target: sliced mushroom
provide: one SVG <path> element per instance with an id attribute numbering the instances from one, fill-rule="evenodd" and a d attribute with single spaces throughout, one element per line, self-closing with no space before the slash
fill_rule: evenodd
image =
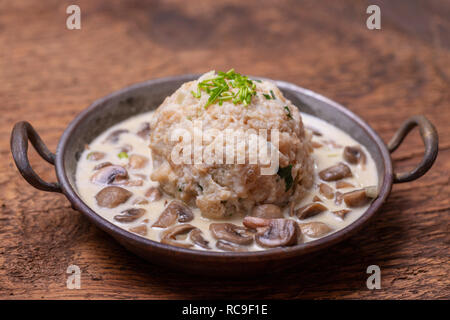
<path id="1" fill-rule="evenodd" d="M 113 165 L 112 164 L 111 162 L 103 162 L 99 164 L 94 167 L 93 170 L 95 170 L 95 171 L 103 168 L 109 166 Z"/>
<path id="2" fill-rule="evenodd" d="M 270 222 L 270 219 L 265 218 L 261 218 L 257 217 L 248 216 L 243 219 L 243 225 L 247 227 L 252 229 L 256 229 L 269 226 Z"/>
<path id="3" fill-rule="evenodd" d="M 165 230 L 161 233 L 161 243 L 167 244 L 175 246 L 187 248 L 192 247 L 192 244 L 188 243 L 184 243 L 177 241 L 177 236 L 181 235 L 185 235 L 187 234 L 192 230 L 197 228 L 189 224 L 179 224 L 181 225 L 177 225 Z"/>
<path id="4" fill-rule="evenodd" d="M 221 250 L 227 251 L 238 252 L 244 252 L 248 251 L 245 247 L 241 247 L 235 244 L 230 243 L 222 240 L 220 240 L 216 242 L 216 247 Z"/>
<path id="5" fill-rule="evenodd" d="M 150 124 L 147 122 L 143 122 L 145 123 L 142 123 L 137 133 L 136 134 L 140 137 L 145 140 L 149 137 L 150 133 Z"/>
<path id="6" fill-rule="evenodd" d="M 269 225 L 262 234 L 260 233 L 255 236 L 256 241 L 260 246 L 270 248 L 282 246 L 289 246 L 297 244 L 300 233 L 298 225 L 296 222 L 290 219 L 271 219 Z"/>
<path id="7" fill-rule="evenodd" d="M 237 244 L 242 245 L 250 245 L 253 241 L 253 234 L 243 226 L 239 226 L 229 223 L 211 223 L 209 228 L 214 238 L 218 240 L 223 240 Z"/>
<path id="8" fill-rule="evenodd" d="M 129 167 L 133 169 L 139 169 L 143 168 L 148 164 L 149 160 L 147 157 L 141 155 L 135 154 L 134 154 L 129 157 Z"/>
<path id="9" fill-rule="evenodd" d="M 113 184 L 117 185 L 121 185 L 124 186 L 133 187 L 142 186 L 144 183 L 144 181 L 140 179 L 136 180 L 127 180 L 123 181 L 123 180 Z"/>
<path id="10" fill-rule="evenodd" d="M 352 164 L 356 164 L 360 163 L 365 164 L 366 162 L 366 156 L 364 152 L 361 148 L 360 146 L 346 146 L 344 149 L 343 153 L 343 157 L 348 163 Z"/>
<path id="11" fill-rule="evenodd" d="M 333 199 L 334 197 L 334 192 L 333 188 L 328 185 L 324 183 L 321 183 L 319 186 L 319 192 L 328 199 Z"/>
<path id="12" fill-rule="evenodd" d="M 278 206 L 271 204 L 262 204 L 264 205 L 259 205 L 254 207 L 251 213 L 251 216 L 256 217 L 271 219 L 274 218 L 283 218 L 283 214 L 281 210 Z"/>
<path id="13" fill-rule="evenodd" d="M 114 208 L 121 204 L 126 202 L 133 194 L 129 191 L 120 187 L 114 186 L 110 186 L 103 189 L 97 193 L 95 197 L 98 205 L 102 207 Z"/>
<path id="14" fill-rule="evenodd" d="M 90 179 L 92 183 L 99 185 L 104 185 L 111 184 L 116 178 L 120 180 L 121 179 L 126 179 L 128 176 L 127 170 L 124 167 L 116 165 L 110 165 L 112 166 L 107 166 L 101 169 L 100 169 L 92 175 L 91 179 Z"/>
<path id="15" fill-rule="evenodd" d="M 106 155 L 105 153 L 96 151 L 95 151 L 88 153 L 88 154 L 86 158 L 89 160 L 93 161 L 97 161 L 103 159 Z"/>
<path id="16" fill-rule="evenodd" d="M 334 181 L 342 179 L 347 177 L 351 177 L 352 173 L 349 167 L 345 164 L 341 162 L 324 170 L 323 170 L 319 172 L 319 176 L 322 180 L 327 181 Z"/>
<path id="17" fill-rule="evenodd" d="M 322 136 L 322 133 L 316 129 L 312 127 L 306 126 L 307 129 L 311 131 L 313 135 L 318 136 Z"/>
<path id="18" fill-rule="evenodd" d="M 305 223 L 299 224 L 301 230 L 303 234 L 307 235 L 308 237 L 315 238 L 319 238 L 332 231 L 332 229 L 326 224 L 322 222 L 311 222 L 309 223 Z"/>
<path id="19" fill-rule="evenodd" d="M 196 228 L 197 229 L 192 230 L 190 234 L 190 240 L 195 244 L 205 249 L 210 249 L 209 245 L 209 241 L 208 241 L 202 236 L 202 232 L 200 229 Z"/>
<path id="20" fill-rule="evenodd" d="M 341 205 L 342 203 L 343 197 L 342 199 L 343 194 L 341 192 L 337 191 L 335 195 L 336 195 L 335 197 L 335 201 L 334 201 L 336 205 Z"/>
<path id="21" fill-rule="evenodd" d="M 347 209 L 343 209 L 341 210 L 333 211 L 332 213 L 339 217 L 339 218 L 344 219 L 345 217 L 351 210 Z"/>
<path id="22" fill-rule="evenodd" d="M 162 194 L 158 187 L 151 187 L 146 191 L 145 196 L 146 198 L 147 196 L 148 201 L 152 202 L 157 201 L 162 197 Z"/>
<path id="23" fill-rule="evenodd" d="M 355 187 L 354 185 L 348 182 L 344 181 L 337 181 L 336 184 L 336 188 L 338 189 L 347 188 L 351 188 Z"/>
<path id="24" fill-rule="evenodd" d="M 133 201 L 133 204 L 142 205 L 148 204 L 150 202 L 146 199 L 141 197 L 137 198 Z"/>
<path id="25" fill-rule="evenodd" d="M 121 153 L 125 153 L 127 154 L 133 150 L 133 146 L 130 144 L 125 144 L 120 147 L 120 151 Z"/>
<path id="26" fill-rule="evenodd" d="M 318 149 L 316 148 L 321 148 L 323 145 L 317 142 L 313 141 L 312 142 L 311 144 L 313 148 Z"/>
<path id="27" fill-rule="evenodd" d="M 119 129 L 110 133 L 104 141 L 106 144 L 106 142 L 111 143 L 117 143 L 119 140 L 121 134 L 129 132 L 129 130 L 125 129 Z"/>
<path id="28" fill-rule="evenodd" d="M 174 200 L 167 206 L 161 214 L 156 222 L 151 226 L 154 227 L 166 228 L 175 223 L 178 218 L 178 222 L 187 222 L 192 221 L 194 217 L 192 211 L 185 204 L 178 200 Z"/>
<path id="29" fill-rule="evenodd" d="M 359 207 L 364 205 L 371 201 L 372 198 L 376 197 L 376 195 L 373 191 L 373 189 L 365 188 L 364 189 L 356 190 L 343 194 L 343 199 L 345 203 L 348 207 Z"/>
<path id="30" fill-rule="evenodd" d="M 322 199 L 316 195 L 313 197 L 313 202 L 322 202 Z"/>
<path id="31" fill-rule="evenodd" d="M 121 212 L 121 214 L 117 215 L 114 216 L 114 220 L 115 220 L 122 223 L 129 223 L 135 221 L 141 217 L 146 213 L 146 210 L 142 208 L 131 208 Z"/>
<path id="32" fill-rule="evenodd" d="M 129 231 L 136 233 L 142 236 L 146 236 L 148 231 L 148 229 L 146 225 L 144 224 L 142 225 L 141 225 L 133 227 L 130 228 Z"/>
<path id="33" fill-rule="evenodd" d="M 328 208 L 323 205 L 324 204 L 314 202 L 300 208 L 295 211 L 296 216 L 300 219 L 305 219 L 316 215 L 324 211 L 328 210 Z"/>

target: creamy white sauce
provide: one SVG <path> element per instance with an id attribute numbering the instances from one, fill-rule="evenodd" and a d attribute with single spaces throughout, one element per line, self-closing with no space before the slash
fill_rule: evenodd
<path id="1" fill-rule="evenodd" d="M 76 185 L 80 196 L 91 209 L 107 220 L 127 230 L 131 228 L 143 225 L 147 225 L 147 233 L 144 237 L 160 242 L 160 234 L 163 229 L 150 227 L 158 218 L 165 207 L 173 198 L 165 194 L 160 200 L 143 204 L 133 204 L 138 198 L 145 198 L 146 191 L 152 186 L 158 187 L 158 183 L 150 180 L 149 176 L 152 170 L 151 152 L 148 146 L 148 142 L 136 134 L 143 122 L 149 122 L 153 112 L 149 112 L 132 117 L 115 125 L 104 132 L 93 141 L 81 156 L 77 166 L 76 177 Z M 321 182 L 318 176 L 318 172 L 342 161 L 343 147 L 359 145 L 356 141 L 343 131 L 322 120 L 307 114 L 301 114 L 305 127 L 314 128 L 321 132 L 323 136 L 313 136 L 312 140 L 324 146 L 315 149 L 312 155 L 315 163 L 315 185 L 295 208 L 299 208 L 312 202 L 315 195 L 319 196 L 324 204 L 329 210 L 309 218 L 301 220 L 288 215 L 289 208 L 285 207 L 285 218 L 297 219 L 299 223 L 314 222 L 323 222 L 332 228 L 334 232 L 345 227 L 355 221 L 365 212 L 369 205 L 351 209 L 343 220 L 331 212 L 346 209 L 345 203 L 336 206 L 334 199 L 328 199 L 319 193 L 318 186 Z M 144 174 L 145 176 L 142 186 L 121 186 L 134 194 L 124 203 L 112 209 L 101 207 L 96 203 L 95 195 L 106 186 L 93 184 L 90 179 L 94 172 L 94 167 L 100 163 L 108 161 L 114 164 L 126 167 L 129 159 L 117 157 L 121 150 L 126 144 L 132 146 L 132 150 L 128 152 L 129 156 L 136 154 L 148 157 L 149 161 L 147 165 L 140 169 L 133 169 L 127 168 L 130 180 L 140 180 Z M 366 165 L 349 165 L 354 176 L 340 180 L 348 182 L 356 186 L 351 188 L 336 189 L 335 182 L 325 182 L 340 193 L 347 192 L 365 187 L 378 185 L 378 178 L 375 164 L 365 147 L 360 145 L 367 157 Z M 202 217 L 199 208 L 192 208 L 194 215 L 194 219 L 188 223 L 199 228 L 202 232 L 203 237 L 210 242 L 211 251 L 221 251 L 213 245 L 216 241 L 211 235 L 209 228 L 210 222 L 229 222 L 242 226 L 242 217 L 237 217 L 226 220 L 215 221 Z M 143 216 L 131 223 L 121 223 L 114 220 L 114 216 L 129 208 L 143 208 L 147 211 Z M 122 133 L 116 143 L 104 143 L 107 136 L 113 131 L 126 128 L 129 133 Z M 88 154 L 93 151 L 102 152 L 106 154 L 103 159 L 95 161 L 87 159 Z M 253 250 L 265 250 L 254 242 L 248 249 Z M 342 147 L 336 147 L 329 143 L 323 143 L 331 139 Z M 303 235 L 303 242 L 317 240 Z M 192 248 L 200 250 L 206 250 L 196 245 Z"/>

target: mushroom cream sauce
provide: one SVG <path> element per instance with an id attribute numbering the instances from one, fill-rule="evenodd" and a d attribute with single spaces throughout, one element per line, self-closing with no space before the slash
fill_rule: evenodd
<path id="1" fill-rule="evenodd" d="M 115 125 L 104 132 L 90 143 L 81 156 L 77 166 L 76 183 L 79 195 L 90 208 L 108 221 L 125 229 L 155 241 L 160 241 L 163 228 L 151 227 L 166 207 L 174 198 L 161 193 L 161 198 L 155 201 L 146 192 L 152 187 L 157 188 L 159 183 L 149 180 L 152 167 L 151 152 L 148 146 L 148 134 L 145 130 L 153 112 L 148 112 L 130 118 Z M 283 213 L 285 218 L 295 219 L 300 225 L 312 222 L 321 222 L 326 224 L 325 229 L 314 235 L 314 228 L 300 228 L 302 234 L 299 243 L 313 241 L 345 227 L 360 217 L 366 210 L 370 203 L 349 208 L 340 196 L 351 191 L 378 185 L 378 179 L 375 164 L 367 150 L 343 131 L 322 120 L 307 114 L 301 113 L 302 120 L 306 128 L 312 131 L 314 170 L 314 185 L 300 202 L 294 205 L 297 209 L 314 202 L 323 204 L 328 210 L 304 219 L 299 219 L 296 215 L 290 216 L 290 206 L 285 207 Z M 91 181 L 93 174 L 98 172 L 98 168 L 107 163 L 124 167 L 128 172 L 128 181 L 133 182 L 128 185 L 122 184 L 117 185 L 131 192 L 131 196 L 124 202 L 113 208 L 99 206 L 95 197 L 106 185 L 96 184 Z M 213 221 L 202 216 L 198 208 L 190 207 L 194 215 L 194 219 L 188 223 L 200 229 L 203 237 L 208 243 L 209 249 L 205 249 L 198 245 L 193 245 L 191 249 L 219 251 L 216 247 L 216 241 L 212 236 L 208 226 L 213 222 L 227 222 L 242 226 L 243 216 L 230 217 L 230 219 Z M 319 172 L 340 162 L 345 163 L 351 170 L 353 176 L 335 181 L 322 181 L 319 176 Z M 359 146 L 365 155 L 365 163 L 350 164 L 343 159 L 344 146 Z M 131 208 L 144 209 L 145 213 L 134 221 L 128 222 L 119 222 L 114 217 Z M 245 246 L 246 250 L 252 251 L 268 249 L 260 246 L 254 240 L 251 245 Z M 140 155 L 140 164 L 134 168 L 130 164 L 133 155 Z M 175 238 L 178 243 L 191 243 L 188 236 Z M 324 183 L 333 194 L 326 196 L 326 190 L 321 191 L 319 186 Z M 114 132 L 118 133 L 112 140 L 110 135 Z M 349 212 L 341 211 L 340 215 L 332 212 L 347 210 Z"/>

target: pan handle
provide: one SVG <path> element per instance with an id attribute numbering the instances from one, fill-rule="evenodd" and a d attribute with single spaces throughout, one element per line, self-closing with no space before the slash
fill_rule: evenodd
<path id="1" fill-rule="evenodd" d="M 59 183 L 51 183 L 43 181 L 35 172 L 32 168 L 29 161 L 27 153 L 28 147 L 28 140 L 29 140 L 41 157 L 48 162 L 53 165 L 55 164 L 55 154 L 50 152 L 30 123 L 23 121 L 15 124 L 11 134 L 10 144 L 13 157 L 16 165 L 19 171 L 26 181 L 37 189 L 45 191 L 62 193 Z"/>
<path id="2" fill-rule="evenodd" d="M 406 172 L 394 173 L 393 180 L 394 183 L 402 183 L 412 181 L 417 179 L 426 173 L 432 166 L 438 154 L 438 134 L 433 124 L 425 117 L 421 115 L 417 115 L 412 117 L 405 121 L 395 134 L 388 144 L 388 150 L 392 153 L 399 147 L 404 139 L 412 129 L 418 125 L 425 149 L 424 155 L 420 163 L 412 171 Z"/>

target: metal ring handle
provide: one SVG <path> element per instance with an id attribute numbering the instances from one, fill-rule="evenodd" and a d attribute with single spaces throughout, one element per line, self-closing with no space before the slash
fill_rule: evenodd
<path id="1" fill-rule="evenodd" d="M 62 193 L 59 183 L 44 182 L 35 172 L 32 168 L 29 161 L 27 153 L 28 149 L 28 139 L 35 149 L 42 158 L 54 166 L 55 160 L 55 154 L 50 152 L 30 123 L 23 121 L 15 124 L 11 134 L 11 141 L 10 139 L 11 150 L 15 163 L 19 171 L 26 181 L 37 189 L 45 191 Z"/>
<path id="2" fill-rule="evenodd" d="M 404 139 L 412 129 L 418 125 L 425 149 L 424 155 L 420 163 L 412 171 L 406 172 L 394 173 L 393 182 L 396 183 L 402 183 L 411 181 L 417 179 L 426 173 L 432 166 L 438 154 L 438 134 L 433 124 L 424 116 L 418 115 L 419 116 L 414 116 L 405 121 L 388 144 L 388 148 L 391 153 L 399 147 Z"/>

